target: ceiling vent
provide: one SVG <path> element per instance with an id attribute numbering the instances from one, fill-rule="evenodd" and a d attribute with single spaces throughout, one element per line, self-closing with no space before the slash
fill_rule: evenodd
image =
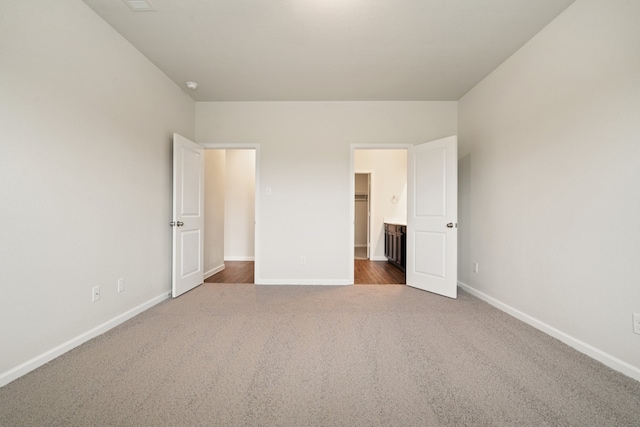
<path id="1" fill-rule="evenodd" d="M 147 0 L 124 0 L 124 1 L 129 7 L 131 9 L 134 11 L 140 12 L 145 11 L 154 11 L 156 10 L 151 3 Z"/>

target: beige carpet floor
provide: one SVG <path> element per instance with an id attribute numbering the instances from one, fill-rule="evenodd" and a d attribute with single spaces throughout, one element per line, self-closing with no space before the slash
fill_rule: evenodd
<path id="1" fill-rule="evenodd" d="M 175 300 L 168 300 L 0 389 L 0 426 L 483 426 L 640 426 L 640 383 L 610 369 L 464 292 L 455 301 L 404 286 L 264 286 L 207 283 Z"/>

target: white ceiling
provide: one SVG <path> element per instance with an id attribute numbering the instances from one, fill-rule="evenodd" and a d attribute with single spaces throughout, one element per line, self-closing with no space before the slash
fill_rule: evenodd
<path id="1" fill-rule="evenodd" d="M 134 12 L 121 0 L 82 0 L 197 101 L 308 101 L 457 100 L 523 45 L 575 0 L 150 0 L 156 12 Z M 186 81 L 195 81 L 200 85 L 195 92 L 185 88 Z"/>

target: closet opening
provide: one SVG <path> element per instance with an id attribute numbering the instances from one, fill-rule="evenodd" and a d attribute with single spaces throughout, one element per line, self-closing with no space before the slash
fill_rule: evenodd
<path id="1" fill-rule="evenodd" d="M 355 173 L 355 194 L 354 201 L 355 205 L 354 210 L 354 223 L 355 233 L 354 235 L 355 245 L 354 249 L 355 259 L 370 259 L 370 191 L 371 173 Z"/>
<path id="2" fill-rule="evenodd" d="M 255 258 L 256 178 L 256 150 L 249 148 L 226 148 L 222 149 L 205 149 L 205 215 L 204 238 L 204 272 L 205 282 L 224 283 L 255 283 Z"/>

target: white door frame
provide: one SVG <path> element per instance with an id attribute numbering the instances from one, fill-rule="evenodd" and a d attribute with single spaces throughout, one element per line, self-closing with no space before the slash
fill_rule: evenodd
<path id="1" fill-rule="evenodd" d="M 230 150 L 233 149 L 251 149 L 255 150 L 255 212 L 254 235 L 254 284 L 261 284 L 262 281 L 259 251 L 260 223 L 260 187 L 259 183 L 260 171 L 260 144 L 248 143 L 202 143 L 200 144 L 205 150 L 210 149 Z"/>
<path id="2" fill-rule="evenodd" d="M 350 257 L 349 261 L 351 266 L 349 274 L 350 284 L 354 284 L 354 270 L 355 248 L 355 207 L 353 202 L 355 195 L 355 159 L 354 155 L 356 150 L 399 150 L 404 149 L 408 151 L 410 147 L 413 147 L 413 144 L 385 144 L 363 143 L 352 143 L 350 146 L 350 192 L 349 192 L 351 201 L 350 206 L 350 233 L 348 253 Z"/>

